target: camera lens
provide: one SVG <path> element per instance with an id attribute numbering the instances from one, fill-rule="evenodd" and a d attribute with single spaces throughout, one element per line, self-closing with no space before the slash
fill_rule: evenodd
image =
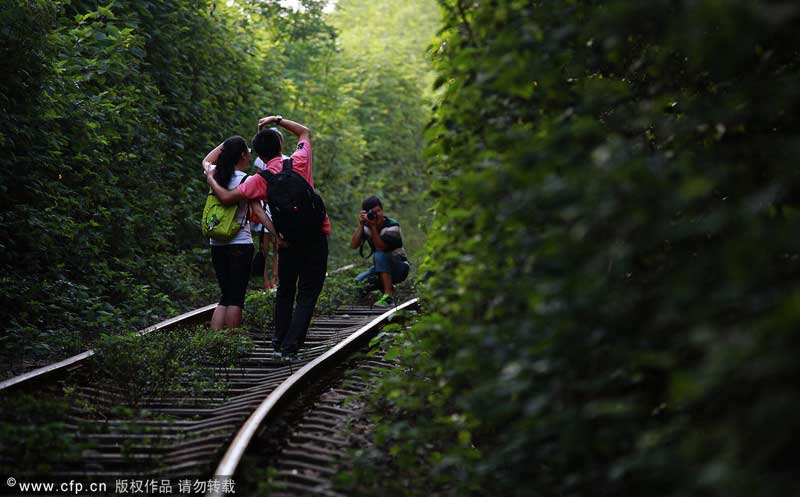
<path id="1" fill-rule="evenodd" d="M 376 217 L 376 215 L 374 211 L 373 210 L 369 210 L 367 213 L 367 218 L 370 220 L 374 220 Z"/>

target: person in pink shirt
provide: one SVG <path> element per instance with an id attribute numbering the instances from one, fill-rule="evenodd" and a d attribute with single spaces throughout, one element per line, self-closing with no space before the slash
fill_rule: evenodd
<path id="1" fill-rule="evenodd" d="M 275 309 L 275 331 L 272 341 L 274 349 L 285 357 L 293 357 L 304 342 L 317 300 L 322 289 L 327 271 L 328 239 L 331 230 L 329 217 L 325 215 L 318 234 L 301 242 L 286 242 L 277 232 L 279 251 L 278 285 Z M 257 155 L 266 165 L 266 171 L 277 175 L 283 168 L 282 150 L 283 142 L 280 130 L 266 126 L 273 124 L 282 127 L 298 136 L 298 145 L 291 157 L 292 170 L 298 173 L 313 189 L 314 185 L 312 170 L 312 149 L 309 129 L 302 124 L 277 116 L 268 116 L 259 120 L 259 131 L 253 139 L 252 146 Z M 269 201 L 269 186 L 262 174 L 251 176 L 234 190 L 227 190 L 215 182 L 212 164 L 203 163 L 208 183 L 222 203 L 231 204 L 245 199 Z"/>

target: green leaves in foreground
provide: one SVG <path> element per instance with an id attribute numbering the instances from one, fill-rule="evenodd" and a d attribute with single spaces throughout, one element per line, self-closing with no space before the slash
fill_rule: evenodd
<path id="1" fill-rule="evenodd" d="M 21 476 L 20 471 L 33 475 L 40 476 L 49 474 L 53 469 L 78 460 L 84 447 L 76 441 L 73 433 L 67 429 L 64 415 L 69 409 L 68 400 L 42 398 L 41 393 L 36 395 L 26 394 L 0 398 L 2 402 L 0 412 L 0 471 L 7 475 Z"/>
<path id="2" fill-rule="evenodd" d="M 92 359 L 103 382 L 109 382 L 124 398 L 124 402 L 135 407 L 143 398 L 171 393 L 187 393 L 193 397 L 212 396 L 223 387 L 225 379 L 215 372 L 216 368 L 235 367 L 239 359 L 253 348 L 253 342 L 243 330 L 236 329 L 216 331 L 203 327 L 163 332 L 154 332 L 143 336 L 133 333 L 125 335 L 105 336 L 98 342 Z"/>
<path id="3" fill-rule="evenodd" d="M 362 494 L 421 495 L 659 495 L 780 496 L 800 493 L 790 462 L 800 438 L 800 425 L 792 420 L 800 405 L 796 389 L 800 283 L 800 179 L 795 166 L 800 146 L 800 65 L 798 39 L 800 9 L 765 1 L 537 2 L 443 2 L 446 18 L 435 59 L 443 98 L 428 134 L 428 153 L 438 181 L 433 185 L 435 212 L 424 271 L 432 273 L 422 294 L 429 312 L 415 327 L 401 361 L 406 373 L 391 378 L 378 441 L 393 457 L 377 467 L 388 467 Z M 441 422 L 445 419 L 465 420 L 469 438 L 456 425 Z M 479 455 L 463 449 L 468 439 Z"/>

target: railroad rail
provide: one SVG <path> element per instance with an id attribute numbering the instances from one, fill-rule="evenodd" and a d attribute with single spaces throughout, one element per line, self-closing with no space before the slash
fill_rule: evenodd
<path id="1" fill-rule="evenodd" d="M 0 392 L 7 391 L 24 385 L 28 386 L 41 381 L 51 381 L 56 377 L 81 366 L 96 353 L 91 349 L 49 365 L 44 366 L 0 382 Z M 185 313 L 140 330 L 138 334 L 143 335 L 158 331 L 166 331 L 179 326 L 185 326 L 190 324 L 208 321 L 217 305 L 214 303 Z"/>
<path id="2" fill-rule="evenodd" d="M 226 378 L 226 389 L 215 396 L 194 398 L 176 394 L 144 399 L 139 405 L 136 418 L 115 417 L 111 406 L 121 406 L 122 392 L 90 381 L 78 384 L 74 396 L 85 401 L 71 406 L 67 415 L 67 428 L 76 434 L 76 439 L 92 448 L 84 451 L 79 462 L 54 469 L 55 476 L 109 480 L 123 478 L 206 478 L 210 475 L 233 475 L 239 461 L 254 433 L 305 386 L 338 364 L 377 333 L 378 329 L 398 311 L 415 306 L 418 300 L 413 299 L 386 312 L 366 306 L 341 307 L 334 315 L 315 318 L 310 328 L 304 348 L 294 362 L 288 364 L 275 359 L 269 338 L 262 333 L 250 333 L 255 346 L 236 369 L 219 368 L 218 375 Z M 86 364 L 93 351 L 87 352 L 2 382 L 0 389 L 7 392 L 21 387 L 40 386 Z M 155 325 L 139 332 L 146 334 L 209 318 L 215 305 L 210 305 Z M 97 419 L 95 413 L 87 412 L 85 405 L 106 406 L 105 419 Z M 219 460 L 218 469 L 212 473 L 212 469 Z"/>
<path id="3" fill-rule="evenodd" d="M 370 340 L 379 326 L 383 324 L 389 317 L 398 311 L 416 306 L 418 300 L 414 298 L 377 317 L 367 324 L 354 332 L 340 343 L 302 367 L 301 369 L 288 378 L 265 399 L 259 405 L 237 433 L 214 473 L 215 476 L 233 476 L 244 453 L 258 429 L 277 409 L 281 402 L 289 396 L 297 393 L 302 387 L 305 382 L 310 382 L 324 371 L 330 370 L 341 362 L 353 352 Z M 210 492 L 209 497 L 217 497 L 224 494 L 216 492 Z"/>
<path id="4" fill-rule="evenodd" d="M 0 393 L 16 388 L 22 385 L 30 385 L 40 381 L 50 381 L 55 377 L 79 367 L 96 353 L 91 349 L 54 363 L 25 373 L 0 382 Z M 209 321 L 217 304 L 213 303 L 197 309 L 192 310 L 143 329 L 137 333 L 143 335 L 158 331 L 166 331 L 181 326 Z M 356 264 L 349 264 L 331 271 L 332 274 L 342 272 L 354 268 Z"/>
<path id="5" fill-rule="evenodd" d="M 365 418 L 366 400 L 377 381 L 387 370 L 397 367 L 397 359 L 385 359 L 386 350 L 363 347 L 361 353 L 355 354 L 322 380 L 314 382 L 314 387 L 303 391 L 300 397 L 279 415 L 277 420 L 268 423 L 250 443 L 242 464 L 244 468 L 235 474 L 236 485 L 246 494 L 251 490 L 266 486 L 273 497 L 346 497 L 335 489 L 335 476 L 344 468 L 352 466 L 349 451 L 369 443 L 369 421 Z M 257 468 L 252 473 L 247 470 Z"/>

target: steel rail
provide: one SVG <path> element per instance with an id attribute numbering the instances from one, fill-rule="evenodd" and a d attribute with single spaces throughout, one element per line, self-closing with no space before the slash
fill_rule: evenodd
<path id="1" fill-rule="evenodd" d="M 60 373 L 73 366 L 79 365 L 84 361 L 94 355 L 95 351 L 91 349 L 59 361 L 27 372 L 0 382 L 0 392 L 33 380 L 41 380 L 54 374 Z M 141 336 L 155 331 L 162 330 L 197 319 L 204 318 L 206 313 L 210 316 L 218 304 L 214 303 L 182 314 L 150 326 L 138 331 L 137 334 Z M 356 264 L 349 264 L 333 270 L 331 273 L 339 273 L 356 267 Z"/>
<path id="2" fill-rule="evenodd" d="M 292 407 L 282 419 L 287 423 L 272 433 L 269 426 L 266 432 L 259 431 L 259 438 L 254 443 L 268 439 L 270 444 L 276 443 L 275 452 L 269 455 L 268 467 L 277 470 L 269 479 L 271 495 L 275 497 L 294 497 L 300 495 L 307 497 L 346 497 L 335 489 L 335 476 L 346 459 L 354 441 L 365 435 L 361 418 L 366 409 L 364 394 L 372 395 L 377 380 L 387 370 L 396 368 L 398 363 L 395 359 L 385 360 L 386 351 L 382 354 L 355 357 L 342 363 L 344 367 L 340 374 L 328 381 L 320 382 L 321 392 L 313 402 L 305 402 L 303 406 Z M 257 477 L 241 473 L 237 476 L 244 477 L 244 486 L 256 484 Z M 351 424 L 354 420 L 359 426 L 359 435 L 355 435 Z"/>
<path id="3" fill-rule="evenodd" d="M 334 363 L 342 357 L 348 355 L 353 347 L 357 345 L 377 327 L 399 311 L 416 306 L 418 299 L 414 298 L 380 315 L 325 353 L 308 363 L 275 388 L 250 416 L 237 433 L 232 441 L 214 473 L 214 477 L 233 477 L 236 470 L 250 442 L 263 422 L 276 411 L 277 406 L 281 403 L 284 398 L 296 392 L 303 382 L 324 368 Z M 222 491 L 209 491 L 205 497 L 223 497 Z"/>
<path id="4" fill-rule="evenodd" d="M 73 366 L 79 365 L 84 361 L 94 355 L 95 351 L 91 349 L 50 365 L 44 366 L 0 382 L 0 392 L 33 380 L 41 380 L 54 374 L 60 373 Z M 218 304 L 214 303 L 182 314 L 137 331 L 137 335 L 145 335 L 155 331 L 165 330 L 181 324 L 209 317 Z"/>

